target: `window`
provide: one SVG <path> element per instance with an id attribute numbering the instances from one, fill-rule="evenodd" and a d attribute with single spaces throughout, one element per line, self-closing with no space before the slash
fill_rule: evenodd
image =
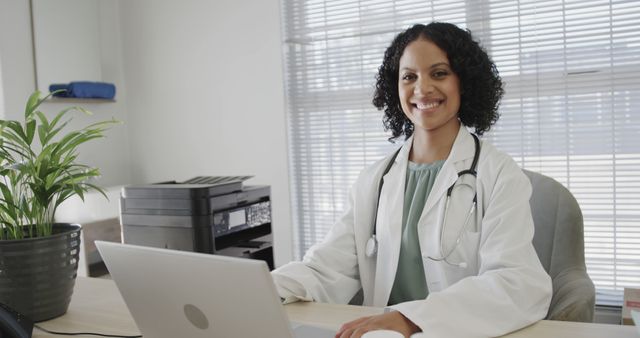
<path id="1" fill-rule="evenodd" d="M 598 304 L 620 305 L 623 287 L 640 284 L 640 141 L 640 34 L 640 3 L 625 1 L 438 1 L 340 0 L 282 1 L 292 186 L 292 202 L 296 232 L 294 245 L 297 257 L 322 238 L 344 209 L 348 190 L 362 168 L 398 147 L 386 141 L 389 135 L 382 130 L 382 114 L 371 105 L 375 75 L 385 49 L 397 33 L 415 23 L 447 21 L 469 29 L 493 57 L 506 84 L 506 93 L 501 105 L 501 119 L 486 136 L 488 140 L 511 155 L 521 166 L 553 177 L 570 189 L 582 207 L 585 225 L 585 249 L 588 271 L 596 286 Z"/>

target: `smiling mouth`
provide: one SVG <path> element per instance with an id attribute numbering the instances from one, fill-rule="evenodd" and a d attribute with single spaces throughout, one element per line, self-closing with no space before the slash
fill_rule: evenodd
<path id="1" fill-rule="evenodd" d="M 413 106 L 420 110 L 427 110 L 437 108 L 441 103 L 441 101 L 431 101 L 433 102 L 423 103 L 419 103 L 413 104 Z"/>

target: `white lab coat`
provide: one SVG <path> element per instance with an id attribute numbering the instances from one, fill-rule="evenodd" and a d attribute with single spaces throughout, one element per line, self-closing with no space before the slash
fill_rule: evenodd
<path id="1" fill-rule="evenodd" d="M 470 167 L 474 154 L 474 141 L 468 131 L 461 126 L 449 156 L 440 170 L 418 223 L 418 232 L 424 270 L 429 293 L 426 299 L 407 302 L 392 306 L 421 328 L 428 337 L 489 337 L 502 335 L 526 326 L 545 317 L 551 300 L 551 280 L 541 265 L 532 244 L 534 228 L 529 203 L 531 192 L 530 182 L 511 158 L 486 142 L 481 142 L 481 151 L 477 168 L 476 184 L 478 207 L 474 222 L 466 228 L 460 242 L 448 259 L 452 263 L 465 263 L 463 267 L 432 260 L 426 257 L 440 257 L 440 234 L 447 188 L 457 180 L 457 173 Z M 278 291 L 287 301 L 300 300 L 336 303 L 347 303 L 361 287 L 364 297 L 364 305 L 386 307 L 395 277 L 400 251 L 403 204 L 408 156 L 412 139 L 405 142 L 389 172 L 385 175 L 377 218 L 378 253 L 374 259 L 365 256 L 365 246 L 372 233 L 373 219 L 379 178 L 391 156 L 381 160 L 362 171 L 350 192 L 348 208 L 322 242 L 312 247 L 301 262 L 289 263 L 272 272 Z M 448 252 L 458 236 L 464 217 L 448 217 L 442 251 Z M 451 195 L 450 209 L 458 205 L 456 215 L 463 215 L 470 209 L 472 197 L 462 191 Z"/>

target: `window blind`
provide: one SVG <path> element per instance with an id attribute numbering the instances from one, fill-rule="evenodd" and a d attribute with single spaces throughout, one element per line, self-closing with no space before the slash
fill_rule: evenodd
<path id="1" fill-rule="evenodd" d="M 3 87 L 2 66 L 2 58 L 0 54 L 0 119 L 6 119 L 6 108 L 4 102 L 4 91 Z"/>
<path id="2" fill-rule="evenodd" d="M 443 1 L 335 0 L 291 1 L 283 0 L 282 4 L 292 197 L 295 255 L 299 259 L 310 246 L 321 240 L 345 208 L 348 190 L 362 168 L 398 147 L 386 141 L 390 134 L 383 132 L 382 114 L 371 105 L 376 72 L 386 48 L 396 34 L 415 23 L 445 21 L 470 29 L 492 56 L 507 86 L 500 108 L 501 118 L 485 138 L 512 156 L 523 167 L 555 178 L 572 192 L 581 206 L 585 225 L 585 251 L 588 271 L 596 286 L 598 304 L 620 305 L 624 286 L 640 286 L 640 142 L 640 40 L 640 3 L 635 1 L 561 1 Z"/>

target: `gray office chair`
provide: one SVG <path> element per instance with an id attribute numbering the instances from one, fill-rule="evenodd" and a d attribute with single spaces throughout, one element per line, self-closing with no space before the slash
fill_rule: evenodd
<path id="1" fill-rule="evenodd" d="M 535 229 L 533 244 L 543 266 L 552 278 L 553 292 L 551 303 L 546 319 L 567 321 L 588 322 L 593 322 L 595 302 L 595 291 L 594 286 L 586 271 L 584 252 L 583 218 L 579 205 L 573 196 L 563 185 L 551 178 L 531 171 L 523 170 L 530 180 L 533 188 L 530 204 L 532 211 Z"/>

